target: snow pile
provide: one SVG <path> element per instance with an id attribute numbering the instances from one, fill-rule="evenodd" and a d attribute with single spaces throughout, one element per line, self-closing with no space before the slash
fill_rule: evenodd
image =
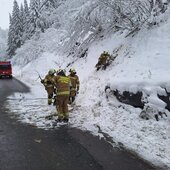
<path id="1" fill-rule="evenodd" d="M 105 35 L 103 39 L 97 40 L 92 43 L 88 49 L 87 57 L 79 58 L 71 58 L 66 55 L 62 55 L 62 51 L 68 41 L 69 37 L 66 37 L 62 30 L 57 32 L 54 28 L 49 29 L 45 34 L 41 35 L 40 41 L 31 40 L 18 50 L 15 59 L 15 63 L 21 64 L 22 67 L 16 66 L 14 70 L 15 76 L 25 82 L 31 87 L 31 93 L 22 95 L 18 94 L 9 97 L 7 103 L 12 109 L 12 115 L 17 115 L 19 120 L 44 129 L 52 128 L 52 122 L 55 120 L 46 120 L 45 116 L 56 113 L 54 106 L 47 106 L 47 95 L 42 84 L 39 82 L 37 72 L 44 76 L 50 68 L 64 68 L 68 71 L 71 67 L 75 68 L 80 78 L 80 93 L 76 100 L 76 106 L 70 113 L 70 126 L 77 127 L 86 130 L 92 131 L 93 134 L 105 137 L 106 134 L 112 137 L 113 141 L 125 148 L 128 148 L 134 151 L 142 157 L 152 162 L 156 165 L 162 166 L 165 169 L 170 169 L 170 150 L 169 146 L 170 142 L 170 114 L 165 108 L 166 104 L 156 96 L 158 94 L 165 95 L 165 88 L 169 91 L 170 80 L 169 75 L 170 69 L 169 64 L 170 38 L 169 34 L 170 20 L 161 24 L 161 26 L 148 30 L 144 28 L 135 36 L 125 38 L 126 33 L 118 32 L 111 35 Z M 141 91 L 144 93 L 143 100 L 147 101 L 147 105 L 153 108 L 154 113 L 159 111 L 166 112 L 169 117 L 165 117 L 158 122 L 153 118 L 147 121 L 140 118 L 139 116 L 141 109 L 126 105 L 118 102 L 112 94 L 109 94 L 107 99 L 104 89 L 108 84 L 114 90 L 134 92 Z M 119 49 L 117 53 L 118 55 L 112 64 L 108 67 L 106 71 L 101 70 L 96 73 L 95 66 L 101 53 L 105 50 L 112 54 L 116 48 Z M 22 55 L 28 55 L 28 61 L 25 61 L 26 57 L 22 59 Z M 15 105 L 18 100 L 20 101 L 19 105 Z M 89 31 L 85 37 L 91 35 Z M 31 48 L 28 52 L 24 50 Z M 83 38 L 79 40 L 83 41 Z"/>

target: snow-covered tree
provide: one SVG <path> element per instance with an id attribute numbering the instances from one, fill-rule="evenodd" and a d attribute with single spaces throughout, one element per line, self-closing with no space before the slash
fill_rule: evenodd
<path id="1" fill-rule="evenodd" d="M 20 10 L 18 4 L 16 0 L 14 0 L 14 5 L 12 15 L 12 26 L 14 31 L 13 40 L 14 45 L 15 43 L 15 48 L 17 48 L 21 46 L 21 25 L 20 14 Z"/>
<path id="2" fill-rule="evenodd" d="M 9 15 L 9 25 L 8 38 L 8 42 L 7 43 L 8 47 L 7 52 L 9 57 L 12 57 L 14 55 L 15 51 L 13 45 L 13 32 L 12 21 L 12 17 L 10 13 Z"/>
<path id="3" fill-rule="evenodd" d="M 28 31 L 29 27 L 29 18 L 30 16 L 29 9 L 28 5 L 27 0 L 24 0 L 24 6 L 23 21 L 23 33 L 22 40 L 23 44 L 27 39 L 29 39 Z"/>
<path id="4" fill-rule="evenodd" d="M 21 44 L 22 44 L 33 36 L 37 41 L 41 32 L 45 32 L 49 28 L 53 28 L 60 31 L 64 30 L 65 34 L 65 38 L 70 38 L 70 40 L 65 42 L 64 47 L 70 52 L 76 56 L 81 56 L 87 48 L 87 44 L 88 44 L 97 38 L 101 38 L 104 33 L 119 31 L 121 30 L 125 30 L 129 33 L 126 35 L 131 35 L 135 33 L 141 29 L 147 22 L 152 22 L 151 16 L 155 17 L 156 16 L 162 13 L 166 10 L 165 0 L 100 0 L 71 0 L 73 1 L 65 0 L 30 0 L 30 5 L 28 8 L 27 0 L 24 0 L 24 11 L 23 15 L 24 21 L 24 25 Z M 169 3 L 170 0 L 166 1 Z"/>
<path id="5" fill-rule="evenodd" d="M 22 46 L 24 42 L 23 41 L 23 37 L 22 39 L 24 32 L 24 9 L 22 4 L 21 3 L 20 12 L 20 34 L 21 38 L 20 42 L 21 40 L 21 44 Z"/>
<path id="6" fill-rule="evenodd" d="M 13 10 L 12 13 L 12 17 L 10 17 L 10 25 L 8 39 L 8 54 L 11 58 L 15 53 L 15 50 L 21 46 L 21 40 L 22 34 L 21 34 L 22 32 L 21 27 L 20 10 L 18 4 L 16 0 L 14 0 Z"/>

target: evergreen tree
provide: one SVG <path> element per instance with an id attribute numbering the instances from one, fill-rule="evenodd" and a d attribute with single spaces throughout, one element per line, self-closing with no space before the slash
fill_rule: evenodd
<path id="1" fill-rule="evenodd" d="M 24 27 L 24 9 L 22 4 L 21 3 L 20 12 L 20 30 L 19 28 L 20 33 L 19 33 L 21 37 L 21 44 L 22 46 L 24 42 L 23 41 Z"/>
<path id="2" fill-rule="evenodd" d="M 14 33 L 12 25 L 12 17 L 10 13 L 9 16 L 9 27 L 8 36 L 8 40 L 7 44 L 8 46 L 7 53 L 10 59 L 15 53 L 15 52 L 13 44 L 13 35 Z"/>
<path id="3" fill-rule="evenodd" d="M 27 0 L 24 0 L 24 9 L 23 24 L 23 32 L 22 41 L 25 42 L 28 38 L 29 40 L 29 32 L 28 34 L 29 27 L 30 13 L 30 11 L 28 5 Z"/>
<path id="4" fill-rule="evenodd" d="M 34 6 L 36 6 L 36 0 L 30 0 L 30 10 L 29 23 L 28 34 L 29 38 L 35 33 L 36 29 L 36 22 L 38 14 L 37 11 L 38 9 Z"/>
<path id="5" fill-rule="evenodd" d="M 21 46 L 21 32 L 20 28 L 21 30 L 20 24 L 21 26 L 20 19 L 20 10 L 18 4 L 16 0 L 14 0 L 14 3 L 12 15 L 12 26 L 14 33 L 13 38 L 14 50 L 15 50 Z"/>
<path id="6" fill-rule="evenodd" d="M 16 49 L 20 47 L 23 43 L 22 39 L 23 33 L 23 28 L 24 14 L 24 10 L 22 4 L 20 10 L 18 4 L 16 0 L 14 0 L 13 10 L 12 13 L 12 17 L 10 14 L 10 21 L 8 37 L 8 47 L 7 51 L 10 58 L 11 57 L 16 54 L 15 53 Z"/>
<path id="7" fill-rule="evenodd" d="M 45 29 L 49 28 L 49 20 L 46 19 L 46 12 L 44 16 L 44 10 L 47 11 L 51 8 L 54 8 L 56 0 L 30 0 L 30 5 L 28 6 L 27 0 L 24 0 L 24 8 L 22 4 L 21 3 L 20 9 L 17 2 L 17 0 L 14 0 L 13 10 L 12 13 L 12 17 L 10 14 L 10 23 L 8 37 L 8 47 L 7 51 L 9 56 L 11 57 L 16 54 L 15 53 L 16 49 L 23 45 L 25 41 L 29 39 L 30 39 L 36 32 L 38 36 L 40 32 L 44 32 Z"/>

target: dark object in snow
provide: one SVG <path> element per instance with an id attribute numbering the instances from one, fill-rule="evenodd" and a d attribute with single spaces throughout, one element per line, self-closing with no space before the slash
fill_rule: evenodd
<path id="1" fill-rule="evenodd" d="M 167 114 L 164 112 L 159 112 L 157 113 L 154 109 L 149 106 L 145 106 L 145 107 L 140 114 L 140 117 L 143 119 L 147 120 L 154 117 L 156 120 L 157 121 L 159 121 L 159 117 L 163 118 L 163 116 L 164 114 L 167 118 Z"/>
<path id="2" fill-rule="evenodd" d="M 148 107 L 146 107 L 144 102 L 142 100 L 143 93 L 141 92 L 137 92 L 136 94 L 126 91 L 125 91 L 122 93 L 121 93 L 117 90 L 112 90 L 109 85 L 105 86 L 105 90 L 107 100 L 109 97 L 114 95 L 117 99 L 118 100 L 123 103 L 128 104 L 134 107 L 140 108 L 142 109 L 142 113 L 141 111 L 140 116 L 142 119 L 149 120 L 149 119 L 154 117 L 158 122 L 159 120 L 159 118 L 163 118 L 165 116 L 163 116 L 164 114 L 167 118 L 167 114 L 165 112 L 161 112 L 155 113 L 155 112 L 152 108 Z M 161 99 L 166 103 L 167 103 L 166 109 L 170 110 L 170 93 L 167 92 L 167 96 L 157 96 Z"/>
<path id="3" fill-rule="evenodd" d="M 82 58 L 87 57 L 88 52 L 88 48 L 84 50 L 79 56 L 79 58 Z"/>
<path id="4" fill-rule="evenodd" d="M 158 114 L 155 114 L 155 118 L 158 122 L 159 121 Z"/>
<path id="5" fill-rule="evenodd" d="M 167 118 L 167 115 L 164 111 L 163 113 L 161 112 L 157 113 L 161 116 L 162 119 L 164 114 Z"/>
<path id="6" fill-rule="evenodd" d="M 158 97 L 168 105 L 165 107 L 169 112 L 170 110 L 170 92 L 168 92 L 166 88 L 164 88 L 166 93 L 166 95 L 164 96 L 162 96 L 158 94 Z"/>
<path id="7" fill-rule="evenodd" d="M 144 107 L 144 103 L 142 101 L 142 96 L 143 96 L 142 92 L 133 93 L 126 91 L 124 91 L 122 97 L 119 97 L 121 98 L 119 99 L 124 101 L 124 103 L 133 105 L 135 107 L 143 108 Z"/>
<path id="8" fill-rule="evenodd" d="M 144 110 L 140 113 L 139 117 L 146 120 L 149 120 L 149 116 Z"/>
<path id="9" fill-rule="evenodd" d="M 155 114 L 155 118 L 158 122 L 159 120 L 159 115 L 162 119 L 164 114 L 167 118 L 167 114 L 164 112 L 158 112 L 158 114 Z"/>
<path id="10" fill-rule="evenodd" d="M 75 43 L 76 46 L 80 46 L 80 43 L 78 42 Z"/>
<path id="11" fill-rule="evenodd" d="M 114 94 L 119 101 L 123 103 L 131 105 L 135 107 L 138 107 L 142 109 L 144 108 L 144 102 L 142 100 L 142 96 L 143 96 L 142 92 L 137 92 L 136 94 L 134 93 L 130 93 L 132 92 L 125 91 L 121 94 L 117 89 L 115 92 L 114 90 Z"/>

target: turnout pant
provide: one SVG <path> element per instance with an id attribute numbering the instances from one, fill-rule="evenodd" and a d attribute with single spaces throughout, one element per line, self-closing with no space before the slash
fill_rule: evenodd
<path id="1" fill-rule="evenodd" d="M 52 100 L 54 91 L 54 88 L 53 87 L 50 87 L 46 88 L 46 89 L 48 96 L 48 104 L 52 104 Z"/>
<path id="2" fill-rule="evenodd" d="M 60 119 L 64 119 L 64 118 L 68 119 L 69 118 L 68 109 L 69 95 L 57 95 L 56 100 L 56 107 L 58 114 L 58 118 Z"/>
<path id="3" fill-rule="evenodd" d="M 76 90 L 71 90 L 70 93 L 69 100 L 69 104 L 72 104 L 75 100 L 76 94 Z"/>

